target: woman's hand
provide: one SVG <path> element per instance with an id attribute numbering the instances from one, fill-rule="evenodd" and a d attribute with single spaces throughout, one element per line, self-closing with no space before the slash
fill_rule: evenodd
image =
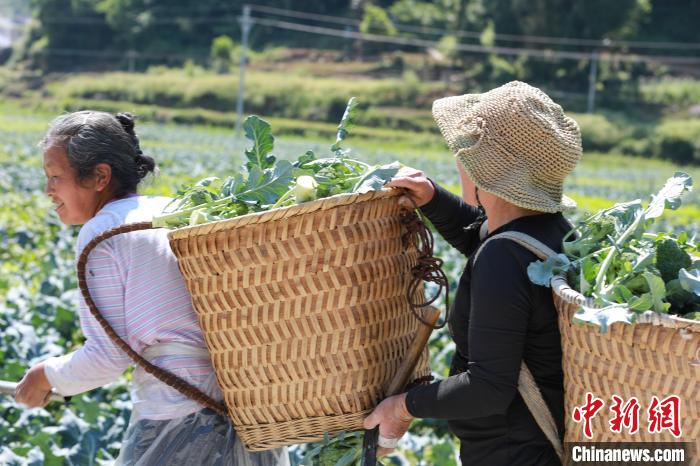
<path id="1" fill-rule="evenodd" d="M 408 412 L 405 404 L 406 392 L 398 395 L 392 396 L 382 401 L 364 421 L 363 425 L 365 429 L 372 429 L 378 425 L 380 438 L 378 453 L 379 457 L 388 454 L 394 449 L 382 447 L 382 440 L 386 439 L 398 441 L 408 429 L 413 419 L 413 418 Z"/>
<path id="2" fill-rule="evenodd" d="M 30 407 L 43 407 L 48 403 L 52 388 L 51 384 L 46 377 L 43 363 L 38 363 L 30 368 L 19 383 L 15 392 L 15 398 L 17 402 L 22 403 Z"/>
<path id="3" fill-rule="evenodd" d="M 421 207 L 429 202 L 433 197 L 435 193 L 435 189 L 431 181 L 426 177 L 422 171 L 409 167 L 402 167 L 396 175 L 386 185 L 387 187 L 404 188 L 407 194 L 399 198 L 399 204 L 403 207 L 413 209 L 416 207 Z"/>

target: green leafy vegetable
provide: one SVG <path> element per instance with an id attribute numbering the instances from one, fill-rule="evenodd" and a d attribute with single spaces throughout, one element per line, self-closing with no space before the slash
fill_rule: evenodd
<path id="1" fill-rule="evenodd" d="M 245 151 L 245 153 L 249 161 L 246 167 L 250 170 L 254 166 L 263 169 L 269 168 L 275 163 L 275 157 L 269 153 L 273 150 L 274 142 L 274 138 L 271 133 L 271 127 L 269 123 L 256 116 L 251 116 L 246 119 L 243 127 L 246 138 L 253 142 L 253 147 Z"/>
<path id="2" fill-rule="evenodd" d="M 565 275 L 571 285 L 586 296 L 593 298 L 595 308 L 584 308 L 575 316 L 578 320 L 598 324 L 603 331 L 610 323 L 619 321 L 633 322 L 639 313 L 649 311 L 682 315 L 695 315 L 700 309 L 700 271 L 696 267 L 698 246 L 686 235 L 680 235 L 676 238 L 667 233 L 653 234 L 645 231 L 667 208 L 674 210 L 680 206 L 682 194 L 692 189 L 692 178 L 686 174 L 678 172 L 668 179 L 660 191 L 652 197 L 646 209 L 640 200 L 617 204 L 610 208 L 602 210 L 577 225 L 565 239 L 562 248 L 564 252 L 544 261 L 536 261 L 528 266 L 528 275 L 533 283 L 547 287 L 555 275 Z"/>
<path id="3" fill-rule="evenodd" d="M 342 432 L 334 437 L 331 437 L 325 433 L 323 441 L 307 446 L 307 450 L 304 455 L 301 465 L 315 466 L 343 466 L 356 465 L 360 463 L 362 452 L 363 436 L 363 432 Z M 377 465 L 388 465 L 392 463 L 384 458 L 377 458 Z"/>
<path id="4" fill-rule="evenodd" d="M 199 224 L 309 201 L 342 193 L 363 193 L 374 190 L 379 190 L 397 173 L 401 166 L 398 162 L 380 166 L 375 166 L 347 157 L 349 151 L 339 146 L 347 137 L 357 103 L 351 98 L 339 126 L 336 141 L 331 147 L 332 158 L 317 158 L 313 151 L 307 151 L 294 162 L 279 160 L 273 155 L 274 139 L 269 123 L 256 116 L 247 117 L 243 125 L 246 137 L 253 145 L 245 151 L 246 158 L 245 171 L 223 180 L 217 177 L 208 177 L 190 186 L 184 186 L 178 192 L 176 197 L 160 216 L 153 218 L 153 226 L 171 228 Z"/>
<path id="5" fill-rule="evenodd" d="M 688 271 L 682 268 L 679 272 L 679 277 L 678 279 L 682 288 L 686 291 L 693 293 L 697 296 L 700 295 L 700 270 L 694 269 L 696 270 Z"/>

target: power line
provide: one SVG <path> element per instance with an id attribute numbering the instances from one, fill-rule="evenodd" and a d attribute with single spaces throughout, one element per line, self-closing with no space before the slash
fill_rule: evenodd
<path id="1" fill-rule="evenodd" d="M 259 25 L 313 34 L 405 46 L 412 46 L 422 48 L 436 48 L 440 46 L 439 42 L 429 40 L 399 36 L 392 36 L 357 32 L 350 30 L 343 30 L 284 21 L 255 17 L 250 19 Z M 525 56 L 545 60 L 559 59 L 566 60 L 591 60 L 592 56 L 585 52 L 534 49 L 522 47 L 486 46 L 474 44 L 455 44 L 454 48 L 459 51 L 484 54 L 497 54 L 509 56 Z M 595 59 L 610 62 L 622 62 L 675 65 L 700 65 L 700 57 L 664 56 L 606 53 L 600 53 Z M 191 58 L 192 54 L 155 54 L 146 52 L 137 54 L 141 58 L 180 58 L 184 59 Z M 124 53 L 115 51 L 98 51 L 80 50 L 81 55 L 98 57 L 107 55 L 121 57 Z M 58 55 L 78 55 L 77 49 L 46 49 L 45 53 L 54 53 Z"/>
<path id="2" fill-rule="evenodd" d="M 669 48 L 700 49 L 700 43 L 657 42 L 604 39 L 602 40 L 578 38 L 567 38 L 548 36 L 518 35 L 495 33 L 493 39 L 520 42 L 540 43 L 548 45 L 579 45 L 603 47 L 624 46 L 639 48 Z M 291 10 L 259 5 L 251 4 L 251 9 L 257 11 L 302 19 L 311 19 L 333 23 L 357 26 L 361 24 L 361 20 Z M 479 39 L 483 33 L 474 31 L 452 31 L 445 29 L 409 25 L 393 22 L 396 29 L 401 31 L 443 35 L 450 34 L 459 37 L 467 37 Z"/>
<path id="3" fill-rule="evenodd" d="M 252 21 L 261 25 L 302 32 L 338 37 L 407 46 L 414 46 L 422 48 L 438 48 L 441 44 L 436 41 L 398 36 L 392 36 L 357 32 L 349 30 L 341 30 L 330 28 L 255 17 Z M 472 44 L 460 44 L 455 44 L 454 48 L 459 51 L 486 54 L 498 54 L 512 56 L 525 56 L 544 59 L 591 60 L 591 53 L 582 52 L 536 49 L 520 47 L 487 46 Z M 656 64 L 700 64 L 700 57 L 660 56 L 653 55 L 621 54 L 601 52 L 596 59 L 609 62 L 624 62 Z"/>
<path id="4" fill-rule="evenodd" d="M 521 43 L 527 43 L 547 45 L 563 45 L 597 47 L 608 49 L 615 47 L 647 48 L 654 49 L 673 49 L 700 50 L 700 43 L 663 42 L 619 40 L 613 39 L 593 39 L 527 35 L 520 35 L 496 33 L 493 40 Z M 357 27 L 361 24 L 360 20 L 272 7 L 260 5 L 250 4 L 251 10 L 266 13 L 300 19 L 306 19 L 349 26 Z M 409 25 L 401 23 L 393 23 L 397 30 L 404 32 L 409 32 L 442 36 L 447 35 L 476 39 L 480 39 L 482 33 L 475 31 L 453 31 L 446 29 Z M 238 17 L 227 15 L 222 16 L 178 17 L 167 17 L 163 16 L 148 20 L 147 24 L 180 24 L 183 20 L 193 23 L 235 23 Z M 72 16 L 74 17 L 58 17 L 44 18 L 43 22 L 51 24 L 104 24 L 104 18 Z M 134 15 L 131 20 L 138 21 L 138 15 Z"/>

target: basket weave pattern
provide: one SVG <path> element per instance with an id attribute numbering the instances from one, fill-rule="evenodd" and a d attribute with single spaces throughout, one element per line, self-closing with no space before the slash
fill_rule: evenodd
<path id="1" fill-rule="evenodd" d="M 253 451 L 321 439 L 324 433 L 361 429 L 363 419 L 382 397 L 382 388 L 398 367 L 420 324 L 411 312 L 406 297 L 412 267 L 417 263 L 418 251 L 404 242 L 397 192 L 375 192 L 359 195 L 342 195 L 287 208 L 171 231 L 170 241 L 193 300 L 229 413 L 245 445 Z M 416 377 L 429 374 L 426 350 L 416 370 Z"/>
<path id="2" fill-rule="evenodd" d="M 700 464 L 700 349 L 700 322 L 666 316 L 655 316 L 655 322 L 634 324 L 614 323 L 601 335 L 597 327 L 572 323 L 572 318 L 579 306 L 554 292 L 554 301 L 559 313 L 559 325 L 562 339 L 565 401 L 565 442 L 672 442 L 681 441 L 695 443 L 695 458 L 690 464 Z M 672 394 L 681 398 L 681 439 L 677 439 L 667 430 L 657 433 L 648 433 L 648 410 L 653 395 L 662 400 Z M 611 409 L 614 394 L 626 401 L 635 396 L 639 402 L 639 431 L 631 435 L 624 426 L 621 434 L 611 432 L 609 422 L 613 416 Z M 606 404 L 591 421 L 593 439 L 587 439 L 583 433 L 583 425 L 575 422 L 571 416 L 574 408 L 585 404 L 587 391 L 603 400 Z"/>

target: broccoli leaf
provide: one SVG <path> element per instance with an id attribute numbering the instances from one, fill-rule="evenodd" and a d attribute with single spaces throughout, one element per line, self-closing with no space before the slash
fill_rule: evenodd
<path id="1" fill-rule="evenodd" d="M 253 147 L 245 151 L 248 161 L 246 167 L 250 170 L 254 167 L 261 169 L 271 168 L 275 162 L 275 157 L 270 154 L 274 146 L 274 138 L 271 133 L 271 127 L 268 122 L 252 114 L 244 120 L 243 127 L 246 138 L 253 142 Z"/>
<path id="2" fill-rule="evenodd" d="M 222 196 L 226 197 L 240 193 L 245 187 L 246 181 L 244 177 L 241 173 L 237 173 L 232 177 L 228 177 L 222 186 L 221 191 Z"/>
<path id="3" fill-rule="evenodd" d="M 603 215 L 609 216 L 614 220 L 615 230 L 618 235 L 623 233 L 632 225 L 637 221 L 642 214 L 643 205 L 640 199 L 623 203 L 618 203 L 603 212 Z"/>
<path id="4" fill-rule="evenodd" d="M 665 207 L 675 210 L 681 205 L 681 194 L 692 189 L 692 178 L 687 174 L 680 172 L 676 172 L 673 177 L 668 179 L 662 189 L 656 195 L 652 196 L 652 200 L 645 212 L 645 218 L 648 219 L 659 217 L 663 212 Z"/>
<path id="5" fill-rule="evenodd" d="M 358 449 L 356 450 L 351 450 L 346 453 L 338 459 L 334 466 L 347 466 L 353 464 L 358 458 L 362 450 Z"/>
<path id="6" fill-rule="evenodd" d="M 640 296 L 635 296 L 628 299 L 628 304 L 629 308 L 638 311 L 646 311 L 651 309 L 654 305 L 651 293 L 645 293 Z"/>
<path id="7" fill-rule="evenodd" d="M 632 293 L 628 288 L 623 285 L 617 285 L 610 291 L 609 295 L 612 300 L 618 303 L 626 303 L 632 300 L 634 295 Z"/>
<path id="8" fill-rule="evenodd" d="M 551 280 L 554 276 L 566 273 L 571 264 L 569 259 L 564 253 L 560 253 L 548 258 L 544 261 L 535 261 L 530 264 L 529 265 L 527 270 L 530 280 L 534 283 L 541 286 L 549 287 Z"/>
<path id="9" fill-rule="evenodd" d="M 626 305 L 617 304 L 602 308 L 598 308 L 583 306 L 574 314 L 573 318 L 574 322 L 591 324 L 599 326 L 601 334 L 607 333 L 609 325 L 617 322 L 632 323 L 635 319 L 635 313 L 629 310 Z"/>
<path id="10" fill-rule="evenodd" d="M 348 102 L 344 113 L 338 127 L 336 142 L 331 147 L 331 152 L 343 152 L 340 146 L 341 142 L 348 136 L 348 129 L 352 126 L 356 111 L 357 102 L 355 97 L 351 97 Z"/>
<path id="11" fill-rule="evenodd" d="M 298 167 L 305 164 L 310 162 L 316 160 L 316 157 L 314 152 L 310 150 L 308 150 L 298 158 L 298 159 L 293 165 L 296 167 Z"/>
<path id="12" fill-rule="evenodd" d="M 368 171 L 357 183 L 353 189 L 353 192 L 360 193 L 365 193 L 371 191 L 381 190 L 385 184 L 393 178 L 398 172 L 401 167 L 399 162 L 393 162 L 393 163 L 376 167 L 373 169 Z"/>
<path id="13" fill-rule="evenodd" d="M 682 288 L 687 291 L 695 294 L 700 296 L 700 270 L 695 269 L 690 271 L 685 269 L 681 269 L 678 275 L 678 279 Z"/>
<path id="14" fill-rule="evenodd" d="M 262 204 L 273 204 L 283 195 L 288 191 L 289 186 L 293 179 L 292 172 L 292 165 L 289 161 L 281 160 L 274 165 L 274 169 L 267 169 L 263 171 L 254 165 L 250 170 L 248 180 L 245 191 L 241 192 L 237 197 L 243 200 L 259 201 Z"/>
<path id="15" fill-rule="evenodd" d="M 653 310 L 656 312 L 663 313 L 667 312 L 670 307 L 669 303 L 664 302 L 666 295 L 666 288 L 663 279 L 659 276 L 646 271 L 642 275 L 647 282 L 649 287 L 649 291 L 653 304 Z"/>

